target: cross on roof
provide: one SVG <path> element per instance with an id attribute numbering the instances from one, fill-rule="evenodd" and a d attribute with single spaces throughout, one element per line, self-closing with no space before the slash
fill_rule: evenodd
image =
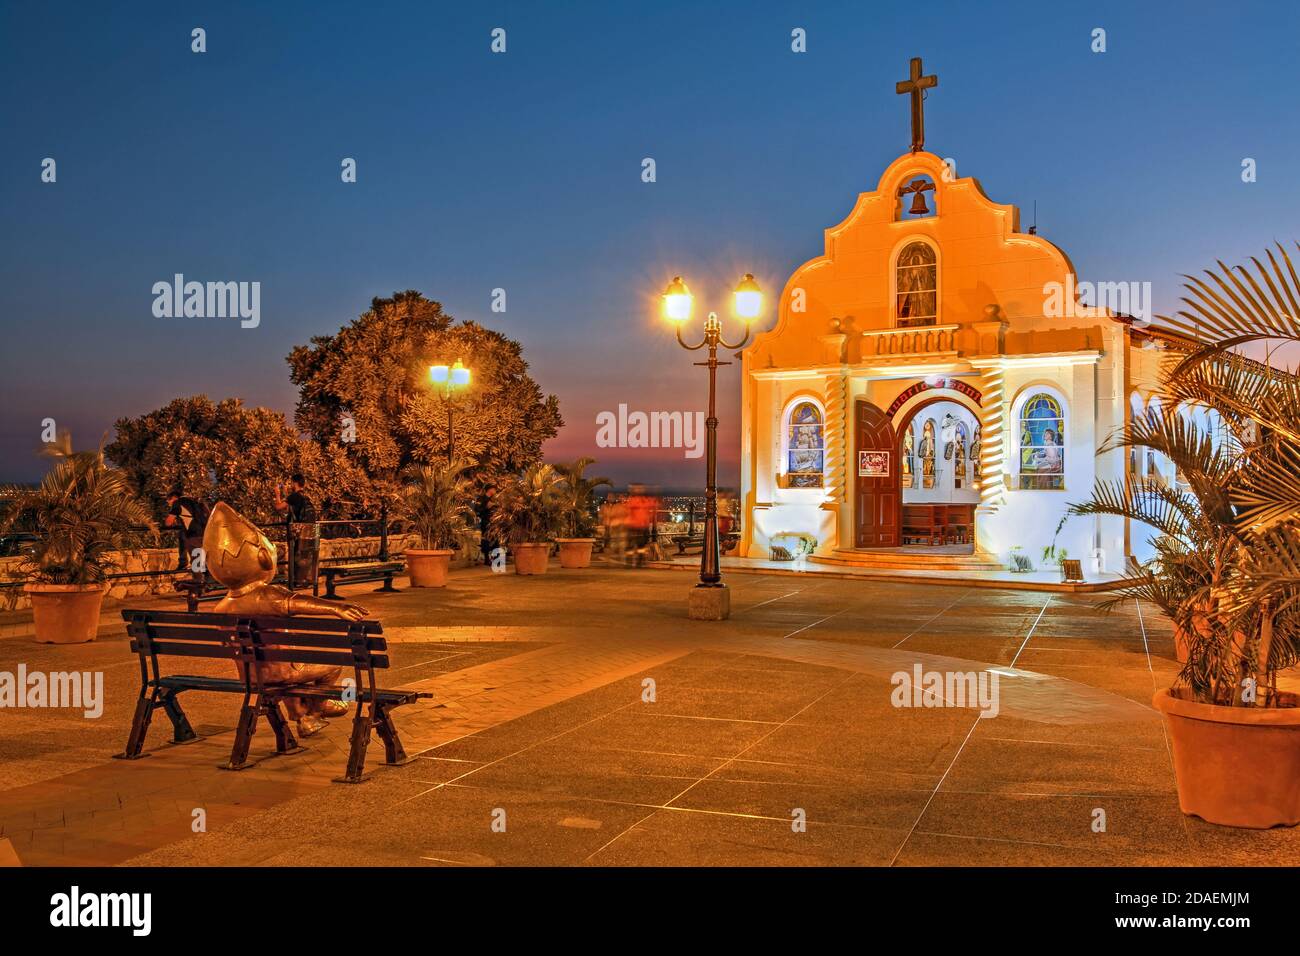
<path id="1" fill-rule="evenodd" d="M 911 94 L 911 117 L 912 137 L 911 152 L 920 152 L 924 147 L 923 91 L 937 86 L 937 75 L 923 76 L 922 60 L 919 56 L 910 59 L 910 78 L 896 83 L 896 94 Z"/>

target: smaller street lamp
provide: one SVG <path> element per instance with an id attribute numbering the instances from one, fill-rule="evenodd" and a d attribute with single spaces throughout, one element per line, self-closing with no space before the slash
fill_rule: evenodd
<path id="1" fill-rule="evenodd" d="M 454 404 L 453 399 L 457 392 L 468 388 L 471 382 L 471 370 L 458 358 L 453 366 L 435 365 L 430 367 L 430 379 L 435 388 L 440 391 L 447 408 L 448 422 L 448 444 L 447 459 L 449 465 L 454 459 Z"/>

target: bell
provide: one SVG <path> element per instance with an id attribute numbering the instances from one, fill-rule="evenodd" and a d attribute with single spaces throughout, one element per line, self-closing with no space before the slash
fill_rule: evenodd
<path id="1" fill-rule="evenodd" d="M 930 212 L 925 200 L 924 192 L 918 190 L 913 193 L 913 200 L 909 212 L 912 215 L 926 215 Z"/>

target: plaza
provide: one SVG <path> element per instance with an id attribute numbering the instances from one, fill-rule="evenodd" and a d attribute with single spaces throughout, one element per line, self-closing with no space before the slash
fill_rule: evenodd
<path id="1" fill-rule="evenodd" d="M 373 585 L 344 585 L 340 592 L 382 622 L 394 659 L 383 685 L 421 689 L 433 695 L 398 711 L 397 724 L 411 762 L 395 768 L 374 760 L 365 783 L 333 783 L 346 756 L 350 720 L 336 719 L 297 754 L 277 756 L 266 728 L 254 737 L 249 769 L 224 771 L 238 708 L 230 695 L 191 695 L 185 705 L 200 740 L 178 746 L 157 722 L 140 761 L 115 760 L 127 736 L 139 675 L 115 606 L 106 610 L 96 642 L 79 645 L 37 645 L 25 634 L 22 611 L 4 615 L 0 670 L 102 671 L 106 706 L 97 720 L 67 709 L 14 709 L 0 723 L 0 849 L 20 865 L 566 866 L 725 865 L 1219 865 L 1293 862 L 1300 836 L 1293 828 L 1250 830 L 1214 826 L 1180 812 L 1167 737 L 1150 697 L 1177 675 L 1170 628 L 1152 609 L 1130 600 L 1105 616 L 1095 607 L 1107 595 L 790 574 L 728 573 L 733 613 L 727 622 L 691 622 L 681 600 L 690 576 L 664 569 L 631 569 L 598 560 L 589 570 L 522 577 L 477 567 L 454 573 L 447 587 L 372 594 Z M 982 718 L 977 707 L 894 707 L 891 677 L 920 665 L 926 671 L 997 673 L 1001 701 L 996 717 Z M 184 672 L 228 676 L 229 661 L 184 661 Z M 173 596 L 132 601 L 144 607 L 177 606 Z"/>

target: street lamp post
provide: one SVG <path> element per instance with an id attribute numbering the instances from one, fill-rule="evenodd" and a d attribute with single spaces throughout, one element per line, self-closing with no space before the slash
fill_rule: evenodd
<path id="1" fill-rule="evenodd" d="M 430 366 L 430 379 L 434 386 L 440 389 L 447 408 L 448 422 L 448 438 L 447 461 L 450 466 L 454 457 L 454 406 L 453 399 L 457 391 L 468 387 L 471 380 L 471 370 L 463 365 L 462 360 L 458 359 L 453 366 L 440 365 Z"/>
<path id="2" fill-rule="evenodd" d="M 706 424 L 706 485 L 703 545 L 699 581 L 688 596 L 688 617 L 702 620 L 720 620 L 729 617 L 729 591 L 721 579 L 717 514 L 717 495 L 716 478 L 717 456 L 716 374 L 719 366 L 733 363 L 717 360 L 718 347 L 733 351 L 742 348 L 749 339 L 751 323 L 759 316 L 762 306 L 762 294 L 752 274 L 746 273 L 734 291 L 733 302 L 735 315 L 746 323 L 744 335 L 738 343 L 728 343 L 722 338 L 721 321 L 716 312 L 710 312 L 704 326 L 704 337 L 698 344 L 690 345 L 683 339 L 682 328 L 690 316 L 694 299 L 680 275 L 673 278 L 663 293 L 663 310 L 665 318 L 674 323 L 679 344 L 687 350 L 695 351 L 708 347 L 708 361 L 694 363 L 709 368 L 709 400 Z"/>

